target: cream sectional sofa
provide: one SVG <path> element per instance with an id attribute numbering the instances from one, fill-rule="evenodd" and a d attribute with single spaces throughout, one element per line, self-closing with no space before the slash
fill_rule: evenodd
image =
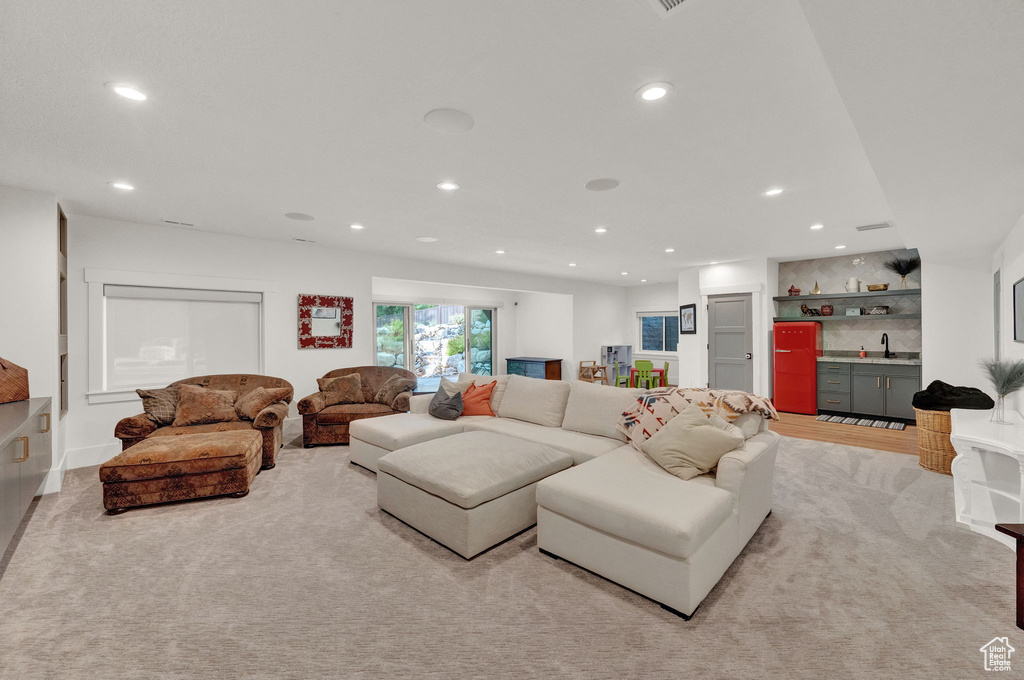
<path id="1" fill-rule="evenodd" d="M 687 619 L 736 558 L 771 510 L 774 465 L 779 438 L 759 415 L 744 415 L 736 424 L 744 431 L 745 443 L 722 458 L 715 473 L 684 480 L 669 474 L 631 446 L 615 424 L 642 391 L 581 382 L 547 381 L 517 376 L 482 377 L 463 374 L 460 379 L 498 383 L 490 403 L 497 417 L 466 416 L 454 421 L 439 420 L 426 413 L 431 394 L 412 397 L 410 413 L 352 422 L 351 431 L 351 461 L 377 473 L 379 460 L 390 452 L 466 432 L 486 432 L 540 444 L 571 455 L 573 466 L 536 482 L 538 546 L 544 553 L 570 561 L 650 598 Z"/>

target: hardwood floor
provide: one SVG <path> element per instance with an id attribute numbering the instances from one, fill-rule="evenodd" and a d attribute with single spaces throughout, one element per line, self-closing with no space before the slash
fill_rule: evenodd
<path id="1" fill-rule="evenodd" d="M 771 429 L 783 436 L 862 447 L 918 456 L 917 428 L 909 425 L 904 431 L 887 430 L 854 425 L 849 425 L 816 421 L 815 416 L 786 413 L 780 413 L 781 421 L 771 423 Z"/>

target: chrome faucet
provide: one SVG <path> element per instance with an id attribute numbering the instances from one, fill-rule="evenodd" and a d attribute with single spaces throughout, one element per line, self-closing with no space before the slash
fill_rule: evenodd
<path id="1" fill-rule="evenodd" d="M 887 332 L 882 334 L 881 344 L 885 344 L 884 358 L 888 359 L 889 358 L 895 357 L 895 353 L 889 351 L 888 339 Z"/>

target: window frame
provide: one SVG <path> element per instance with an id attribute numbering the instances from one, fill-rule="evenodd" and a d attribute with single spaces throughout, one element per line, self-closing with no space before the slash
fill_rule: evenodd
<path id="1" fill-rule="evenodd" d="M 148 288 L 180 289 L 238 293 L 262 293 L 262 300 L 259 304 L 259 330 L 258 345 L 259 373 L 264 373 L 266 369 L 266 304 L 276 290 L 273 282 L 267 281 L 218 277 L 110 270 L 87 268 L 85 272 L 85 281 L 88 287 L 88 388 L 85 393 L 88 404 L 112 403 L 138 400 L 135 387 L 106 389 L 106 297 L 104 291 L 105 285 L 112 285 Z M 138 388 L 165 387 L 166 385 L 138 386 Z"/>
<path id="2" fill-rule="evenodd" d="M 678 356 L 678 338 L 677 340 L 677 350 L 647 350 L 643 348 L 643 319 L 647 317 L 661 317 L 666 318 L 673 317 L 678 319 L 677 312 L 653 310 L 649 311 L 640 311 L 636 312 L 635 334 L 635 346 L 634 357 L 637 355 L 648 355 L 656 357 L 674 358 Z M 668 324 L 663 321 L 663 346 L 667 337 L 665 327 Z"/>

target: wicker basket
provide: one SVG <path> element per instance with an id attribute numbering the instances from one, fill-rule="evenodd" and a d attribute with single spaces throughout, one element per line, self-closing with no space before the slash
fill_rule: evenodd
<path id="1" fill-rule="evenodd" d="M 950 412 L 946 411 L 923 410 L 915 408 L 919 450 L 919 463 L 922 468 L 951 476 L 951 463 L 956 454 L 950 440 L 951 424 Z"/>

